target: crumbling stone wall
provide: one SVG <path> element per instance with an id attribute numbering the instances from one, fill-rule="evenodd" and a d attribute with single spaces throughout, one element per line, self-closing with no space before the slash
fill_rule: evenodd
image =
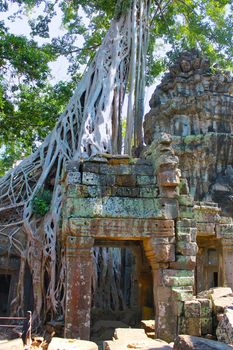
<path id="1" fill-rule="evenodd" d="M 179 166 L 182 171 L 182 177 L 187 179 L 191 195 L 197 200 L 206 200 L 218 203 L 226 216 L 233 216 L 232 199 L 231 195 L 232 191 L 233 141 L 232 135 L 233 127 L 233 78 L 230 73 L 211 68 L 209 61 L 198 52 L 194 50 L 190 52 L 184 53 L 170 69 L 160 84 L 156 89 L 150 101 L 151 111 L 145 116 L 144 131 L 146 144 L 150 145 L 160 132 L 170 133 L 172 137 L 176 154 L 179 158 Z"/>
<path id="2" fill-rule="evenodd" d="M 156 336 L 171 341 L 177 333 L 180 311 L 182 302 L 193 295 L 195 255 L 196 254 L 195 231 L 192 220 L 179 220 L 176 234 L 175 229 L 175 220 L 179 218 L 179 205 L 176 192 L 180 176 L 177 159 L 171 147 L 171 139 L 163 134 L 148 152 L 148 160 L 133 159 L 118 157 L 101 157 L 86 161 L 81 164 L 71 163 L 68 168 L 64 184 L 66 196 L 63 209 L 63 240 L 66 250 L 67 292 L 65 318 L 65 335 L 88 338 L 90 331 L 91 287 L 91 277 L 93 272 L 92 255 L 92 249 L 97 241 L 140 241 L 143 247 L 144 253 L 151 267 L 153 279 L 152 287 L 154 295 L 154 304 L 156 324 Z"/>
<path id="3" fill-rule="evenodd" d="M 193 51 L 184 53 L 170 69 L 160 84 L 156 89 L 150 101 L 151 110 L 145 117 L 144 127 L 145 139 L 148 146 L 145 154 L 152 148 L 162 134 L 170 134 L 175 157 L 179 160 L 179 167 L 181 174 L 180 180 L 173 196 L 178 200 L 178 212 L 177 219 L 192 226 L 193 252 L 191 269 L 195 269 L 195 293 L 211 287 L 224 286 L 233 287 L 233 274 L 232 269 L 233 253 L 232 196 L 233 192 L 232 183 L 232 170 L 233 164 L 232 149 L 233 141 L 232 137 L 233 121 L 233 79 L 230 73 L 211 68 L 209 61 L 194 49 Z M 180 316 L 179 323 L 180 331 L 195 335 L 203 335 L 211 329 L 211 312 L 202 312 L 202 301 L 192 298 L 184 300 L 180 307 Z M 188 246 L 190 251 L 192 243 L 185 230 L 179 235 L 179 221 L 177 221 L 176 232 L 176 252 L 179 253 L 182 246 L 183 253 Z M 188 260 L 177 253 L 175 265 L 184 260 L 186 265 Z M 197 242 L 198 250 L 194 248 Z"/>

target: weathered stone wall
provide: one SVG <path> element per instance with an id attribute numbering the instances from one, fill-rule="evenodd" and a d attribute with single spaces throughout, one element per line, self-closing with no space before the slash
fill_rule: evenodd
<path id="1" fill-rule="evenodd" d="M 72 163 L 68 165 L 65 187 L 66 198 L 63 210 L 63 241 L 66 248 L 67 278 L 67 299 L 65 319 L 65 335 L 75 334 L 85 338 L 89 337 L 91 298 L 91 278 L 92 273 L 91 252 L 93 246 L 100 241 L 140 241 L 152 270 L 155 314 L 156 322 L 156 335 L 164 339 L 172 340 L 177 333 L 177 321 L 180 316 L 183 301 L 192 298 L 193 293 L 195 256 L 196 255 L 195 228 L 192 220 L 180 220 L 175 231 L 175 219 L 179 218 L 179 209 L 176 189 L 179 183 L 180 172 L 177 166 L 177 159 L 171 147 L 171 139 L 164 134 L 153 147 L 147 161 L 125 158 L 102 158 L 86 161 L 82 164 Z M 75 319 L 76 329 L 71 321 Z"/>
<path id="2" fill-rule="evenodd" d="M 170 69 L 169 73 L 165 76 L 161 83 L 156 89 L 150 101 L 151 111 L 145 116 L 144 129 L 146 142 L 149 146 L 161 131 L 172 135 L 176 155 L 179 157 L 179 166 L 182 172 L 182 176 L 188 180 L 191 195 L 197 200 L 211 200 L 219 203 L 225 214 L 233 216 L 231 191 L 232 193 L 233 140 L 232 136 L 233 124 L 233 79 L 230 73 L 211 69 L 208 60 L 200 56 L 198 52 L 194 51 L 190 53 L 184 53 Z"/>
<path id="3" fill-rule="evenodd" d="M 233 166 L 233 78 L 229 73 L 210 68 L 209 61 L 194 50 L 183 54 L 171 68 L 155 91 L 150 102 L 151 110 L 145 117 L 144 130 L 147 147 L 144 154 L 155 160 L 155 169 L 168 150 L 164 147 L 160 156 L 156 158 L 156 153 L 153 149 L 162 135 L 171 134 L 170 140 L 174 152 L 167 153 L 170 170 L 170 177 L 175 183 L 176 166 L 178 162 L 181 175 L 171 198 L 178 200 L 178 209 L 176 231 L 176 260 L 169 266 L 183 266 L 187 269 L 195 269 L 195 292 L 219 286 L 226 286 L 233 287 L 232 261 L 233 257 L 233 228 L 232 221 L 233 211 L 232 200 L 233 190 L 232 186 Z M 186 293 L 185 298 L 179 297 L 182 302 L 176 304 L 179 314 L 179 333 L 186 333 L 194 335 L 204 335 L 212 331 L 212 312 L 207 299 L 193 299 Z M 159 185 L 159 196 L 164 192 Z"/>

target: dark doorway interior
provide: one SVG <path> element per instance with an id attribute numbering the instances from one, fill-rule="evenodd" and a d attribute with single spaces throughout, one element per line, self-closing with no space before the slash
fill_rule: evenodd
<path id="1" fill-rule="evenodd" d="M 0 274 L 0 314 L 1 316 L 5 316 L 8 314 L 9 310 L 9 294 L 11 278 L 11 275 L 7 274 Z"/>
<path id="2" fill-rule="evenodd" d="M 94 271 L 92 285 L 92 299 L 91 322 L 91 336 L 92 340 L 97 341 L 103 339 L 111 339 L 115 328 L 134 327 L 141 327 L 140 321 L 147 315 L 152 317 L 147 318 L 154 318 L 153 311 L 153 288 L 151 271 L 146 258 L 145 258 L 142 245 L 140 241 L 100 241 L 96 240 L 94 254 Z"/>

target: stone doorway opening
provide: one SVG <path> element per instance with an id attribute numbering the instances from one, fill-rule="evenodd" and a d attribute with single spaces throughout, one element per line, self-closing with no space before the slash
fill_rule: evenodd
<path id="1" fill-rule="evenodd" d="M 151 269 L 145 256 L 142 241 L 114 241 L 96 239 L 94 247 L 94 270 L 92 282 L 92 296 L 91 319 L 91 339 L 96 342 L 103 340 L 112 339 L 115 328 L 140 327 L 142 319 L 154 319 L 153 283 Z"/>
<path id="2" fill-rule="evenodd" d="M 9 310 L 9 298 L 11 279 L 11 275 L 9 274 L 0 274 L 0 316 L 5 316 L 8 314 Z"/>

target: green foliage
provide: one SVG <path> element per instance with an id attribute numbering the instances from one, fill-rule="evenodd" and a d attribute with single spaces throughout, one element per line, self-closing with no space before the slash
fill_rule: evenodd
<path id="1" fill-rule="evenodd" d="M 48 63 L 57 58 L 47 45 L 40 47 L 34 40 L 30 39 L 30 40 L 23 36 L 19 36 L 9 33 L 8 29 L 0 21 L 0 71 L 3 75 L 7 72 L 9 76 L 13 78 L 17 76 L 23 82 L 28 84 L 33 83 L 33 84 L 42 85 L 44 81 L 49 75 L 49 71 Z"/>
<path id="2" fill-rule="evenodd" d="M 81 77 L 77 76 L 75 80 L 70 82 L 60 82 L 53 86 L 48 84 L 42 88 L 30 86 L 24 84 L 19 86 L 16 95 L 16 100 L 14 105 L 4 98 L 4 94 L 2 98 L 0 89 L 0 101 L 2 100 L 3 109 L 0 108 L 0 125 L 1 130 L 0 137 L 0 147 L 5 145 L 5 149 L 0 156 L 0 176 L 18 160 L 23 158 L 33 152 L 39 143 L 44 139 L 54 126 L 58 117 L 62 112 L 67 104 L 77 81 Z"/>
<path id="3" fill-rule="evenodd" d="M 37 215 L 40 216 L 44 216 L 48 212 L 50 208 L 50 204 L 52 199 L 52 194 L 50 191 L 46 190 L 39 190 L 35 195 L 32 201 L 32 212 Z"/>

